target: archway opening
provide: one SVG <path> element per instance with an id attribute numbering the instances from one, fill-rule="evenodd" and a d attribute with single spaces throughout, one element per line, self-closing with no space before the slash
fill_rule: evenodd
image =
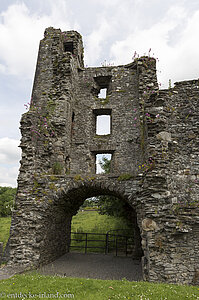
<path id="1" fill-rule="evenodd" d="M 61 241 L 59 241 L 59 249 L 65 248 L 65 253 L 71 251 L 74 245 L 83 247 L 80 252 L 89 253 L 89 252 L 102 252 L 106 254 L 108 252 L 105 247 L 105 240 L 102 244 L 102 248 L 98 251 L 95 249 L 94 244 L 90 245 L 83 240 L 87 239 L 84 234 L 89 233 L 100 234 L 95 238 L 100 240 L 99 235 L 103 234 L 104 234 L 103 238 L 106 239 L 106 234 L 108 233 L 114 235 L 130 236 L 130 240 L 133 241 L 133 246 L 131 242 L 130 248 L 125 248 L 128 256 L 135 258 L 140 258 L 144 255 L 141 246 L 141 240 L 140 231 L 137 222 L 137 215 L 135 210 L 128 202 L 124 195 L 122 195 L 115 190 L 110 189 L 106 187 L 104 188 L 100 185 L 96 186 L 92 183 L 87 184 L 83 183 L 77 188 L 73 188 L 61 197 L 58 202 L 58 208 L 65 212 L 66 220 L 62 219 L 63 223 L 63 227 L 60 222 L 61 229 L 62 227 Z M 74 234 L 71 235 L 71 232 L 79 233 L 80 238 L 76 236 L 77 241 L 74 242 Z M 87 248 L 85 251 L 85 243 L 87 243 Z M 100 247 L 99 243 L 95 243 Z M 118 253 L 116 249 L 113 251 Z M 61 257 L 64 253 L 60 253 Z"/>
<path id="2" fill-rule="evenodd" d="M 140 280 L 142 277 L 142 267 L 139 261 L 143 255 L 140 232 L 137 222 L 137 216 L 135 208 L 132 206 L 127 194 L 125 194 L 119 189 L 119 185 L 111 184 L 108 179 L 103 176 L 101 181 L 90 180 L 84 181 L 79 176 L 77 182 L 72 181 L 69 187 L 66 185 L 61 188 L 57 196 L 54 200 L 51 211 L 45 218 L 45 235 L 42 241 L 42 250 L 40 250 L 40 263 L 49 263 L 53 261 L 53 266 L 57 261 L 59 266 L 62 262 L 66 275 L 71 267 L 71 270 L 77 269 L 82 275 L 82 277 L 87 276 L 84 271 L 87 267 L 86 262 L 92 260 L 92 264 L 91 268 L 95 274 L 96 266 L 99 261 L 108 272 L 116 263 L 120 274 L 117 279 L 128 278 L 131 280 Z M 85 236 L 82 235 L 82 232 L 89 232 L 88 228 L 82 227 L 80 220 L 76 221 L 76 228 L 73 227 L 74 220 L 81 212 L 85 223 L 90 227 L 88 215 L 85 215 L 85 207 L 92 206 L 96 209 L 95 214 L 99 214 L 99 208 L 110 209 L 111 205 L 119 206 L 119 203 L 122 203 L 125 212 L 121 229 L 121 219 L 117 227 L 105 227 L 108 219 L 113 226 L 112 218 L 102 214 L 101 217 L 106 217 L 106 219 L 97 224 L 95 215 L 91 223 L 90 234 L 94 227 L 97 236 L 93 238 L 97 240 L 95 245 L 88 244 L 89 236 L 87 239 L 87 246 L 92 247 L 85 250 Z M 76 241 L 82 248 L 79 254 L 76 247 L 76 253 L 71 253 L 72 239 L 71 229 L 81 234 L 80 241 Z M 131 235 L 133 242 L 127 248 L 124 239 L 122 240 L 116 237 L 118 230 L 129 229 L 130 232 L 118 232 L 121 236 Z M 105 241 L 99 246 L 99 238 L 100 234 L 105 234 L 109 233 L 108 238 L 109 243 L 105 244 Z M 103 199 L 99 200 L 93 205 L 88 204 L 96 197 L 109 197 L 109 201 Z M 111 236 L 114 235 L 117 241 L 117 250 Z M 111 277 L 105 279 L 110 279 L 117 275 L 113 269 Z M 99 201 L 106 204 L 105 208 Z M 79 272 L 72 276 L 79 276 Z M 110 205 L 110 201 L 114 202 Z"/>
<path id="3" fill-rule="evenodd" d="M 42 254 L 48 262 L 54 263 L 46 265 L 42 270 L 44 275 L 46 270 L 52 273 L 55 266 L 58 274 L 65 274 L 65 276 L 108 279 L 119 279 L 126 278 L 129 280 L 142 280 L 142 268 L 140 260 L 143 255 L 139 228 L 137 224 L 137 218 L 135 209 L 128 203 L 128 199 L 115 188 L 108 187 L 102 182 L 101 184 L 92 182 L 79 182 L 66 192 L 62 189 L 63 193 L 57 198 L 57 207 L 53 206 L 53 217 L 48 220 L 48 226 L 46 226 L 46 237 Z M 126 208 L 126 213 L 121 227 L 121 220 L 113 224 L 113 220 L 114 216 L 99 215 L 99 201 L 92 198 L 109 197 L 113 200 L 106 201 L 108 206 L 110 205 L 109 201 L 112 201 L 117 207 L 119 202 L 123 204 Z M 74 246 L 72 239 L 71 228 L 74 230 L 74 222 L 76 227 L 76 232 L 80 234 L 80 237 L 76 237 L 75 251 L 71 251 L 72 245 Z M 88 228 L 83 227 L 80 219 L 77 220 L 78 214 L 80 214 Z M 97 222 L 96 214 L 106 218 L 106 221 Z M 126 246 L 125 241 L 130 234 L 132 241 Z M 89 206 L 97 210 L 91 212 L 84 212 Z M 86 238 L 87 247 L 85 252 L 85 235 L 82 234 L 87 232 L 87 240 Z M 96 236 L 88 235 L 89 229 L 92 235 L 94 227 Z M 99 239 L 103 240 L 104 233 L 107 238 L 99 245 Z M 91 213 L 91 218 L 87 216 Z M 92 239 L 96 240 L 90 243 Z M 90 204 L 94 201 L 98 202 Z M 75 223 L 74 218 L 77 218 Z M 105 227 L 110 224 L 110 227 Z"/>
<path id="4" fill-rule="evenodd" d="M 79 208 L 76 214 L 73 216 L 71 226 L 71 235 L 69 251 L 71 252 L 84 253 L 97 253 L 112 254 L 116 256 L 127 256 L 136 259 L 140 259 L 143 255 L 141 244 L 141 240 L 139 228 L 137 224 L 137 219 L 135 210 L 125 201 L 120 197 L 108 194 L 100 194 L 85 199 L 83 203 Z"/>

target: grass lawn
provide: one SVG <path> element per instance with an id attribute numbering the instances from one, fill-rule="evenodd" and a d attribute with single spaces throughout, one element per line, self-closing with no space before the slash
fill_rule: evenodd
<path id="1" fill-rule="evenodd" d="M 167 300 L 199 299 L 199 287 L 165 284 L 159 284 L 144 282 L 130 282 L 126 280 L 100 280 L 92 279 L 70 278 L 51 276 L 42 276 L 35 272 L 24 275 L 17 275 L 9 279 L 0 281 L 0 299 L 14 298 L 18 298 L 25 299 L 29 298 L 36 299 L 58 298 L 60 296 L 65 299 L 90 300 L 127 299 L 144 300 L 151 299 L 158 300 L 169 299 Z"/>
<path id="2" fill-rule="evenodd" d="M 105 215 L 101 215 L 96 211 L 84 211 L 80 212 L 75 216 L 73 217 L 72 221 L 71 232 L 76 232 L 79 234 L 71 234 L 71 252 L 75 251 L 78 252 L 84 252 L 85 250 L 84 248 L 86 243 L 85 238 L 86 240 L 86 235 L 80 232 L 95 233 L 95 235 L 88 234 L 87 238 L 88 240 L 87 245 L 88 247 L 86 252 L 105 253 L 106 243 L 106 233 L 111 230 L 122 229 L 128 229 L 126 222 L 122 219 L 109 216 Z M 109 237 L 109 241 L 113 243 L 114 237 Z M 78 239 L 78 241 L 72 240 L 74 239 Z M 90 247 L 96 247 L 94 248 L 88 248 Z M 100 233 L 103 234 L 105 235 L 100 235 Z M 125 245 L 122 247 L 125 248 Z"/>
<path id="3" fill-rule="evenodd" d="M 117 229 L 124 229 L 128 228 L 126 224 L 123 219 L 105 215 L 101 215 L 96 211 L 91 211 L 81 211 L 76 215 L 72 218 L 72 222 L 71 231 L 86 232 L 106 233 L 107 231 Z"/>
<path id="4" fill-rule="evenodd" d="M 9 232 L 11 223 L 11 217 L 1 217 L 0 220 L 0 242 L 3 242 L 4 244 L 4 249 L 5 247 L 9 236 Z"/>

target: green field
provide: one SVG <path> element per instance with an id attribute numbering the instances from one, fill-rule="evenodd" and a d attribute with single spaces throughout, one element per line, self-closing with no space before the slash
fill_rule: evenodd
<path id="1" fill-rule="evenodd" d="M 97 211 L 87 210 L 85 211 L 81 211 L 76 215 L 74 216 L 72 220 L 71 231 L 73 232 L 77 232 L 108 233 L 106 232 L 110 230 L 121 229 L 128 229 L 127 225 L 123 219 L 105 215 L 100 215 Z M 4 217 L 0 218 L 0 242 L 4 242 L 4 249 L 8 239 L 11 221 L 11 217 Z M 97 246 L 101 246 L 100 242 L 99 244 L 94 244 Z M 96 238 L 100 239 L 100 235 Z M 75 245 L 74 241 L 72 245 Z M 80 245 L 80 242 L 76 244 Z M 78 238 L 80 237 L 79 235 Z"/>
<path id="2" fill-rule="evenodd" d="M 9 279 L 0 281 L 0 298 L 3 299 L 13 298 L 28 299 L 28 298 L 37 299 L 57 298 L 61 296 L 65 299 L 90 300 L 129 299 L 134 300 L 164 300 L 170 300 L 199 299 L 199 289 L 198 287 L 167 284 L 159 284 L 144 282 L 130 282 L 126 280 L 104 280 L 73 278 L 50 276 L 42 276 L 35 272 L 31 274 L 21 275 L 17 275 Z M 15 297 L 17 293 L 19 297 Z"/>
<path id="3" fill-rule="evenodd" d="M 5 247 L 9 236 L 9 232 L 11 223 L 11 217 L 1 217 L 0 220 L 0 242 L 3 242 L 4 246 L 5 249 Z"/>
<path id="4" fill-rule="evenodd" d="M 76 216 L 73 217 L 72 222 L 71 231 L 75 231 L 105 233 L 110 230 L 120 229 L 124 229 L 128 228 L 128 226 L 124 220 L 120 218 L 116 218 L 111 216 L 104 215 L 100 215 L 97 211 L 93 211 L 92 210 L 88 211 L 83 211 L 79 212 Z"/>
<path id="5" fill-rule="evenodd" d="M 82 233 L 94 233 L 96 234 L 88 234 L 87 237 L 88 242 L 87 243 L 88 248 L 86 252 L 93 252 L 104 253 L 105 251 L 106 239 L 106 235 L 100 235 L 105 234 L 109 231 L 112 230 L 122 229 L 122 233 L 125 233 L 125 229 L 129 229 L 127 224 L 123 219 L 105 215 L 101 215 L 96 211 L 89 210 L 91 211 L 84 211 L 80 212 L 75 216 L 73 217 L 72 222 L 71 231 L 79 234 L 72 234 L 71 237 L 72 241 L 71 242 L 71 246 L 72 246 L 70 251 L 83 252 L 86 250 L 84 249 L 86 242 L 85 240 L 87 235 Z M 114 244 L 114 237 L 109 237 L 109 243 Z M 76 241 L 72 239 L 78 240 Z M 126 232 L 129 233 L 129 231 Z"/>

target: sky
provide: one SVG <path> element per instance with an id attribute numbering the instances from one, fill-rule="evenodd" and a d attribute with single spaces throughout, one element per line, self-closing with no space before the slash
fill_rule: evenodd
<path id="1" fill-rule="evenodd" d="M 148 54 L 150 47 L 153 55 L 157 60 L 157 76 L 162 88 L 168 88 L 170 79 L 172 84 L 177 81 L 196 79 L 199 77 L 199 41 L 198 37 L 199 27 L 199 0 L 193 0 L 111 0 L 0 0 L 0 186 L 10 186 L 15 187 L 19 169 L 19 162 L 21 154 L 19 146 L 20 136 L 19 124 L 21 116 L 26 110 L 24 105 L 30 101 L 38 51 L 39 42 L 43 37 L 45 28 L 52 26 L 64 31 L 71 30 L 76 30 L 82 34 L 85 51 L 85 66 L 100 66 L 105 63 L 115 65 L 131 63 L 135 51 L 141 55 Z"/>

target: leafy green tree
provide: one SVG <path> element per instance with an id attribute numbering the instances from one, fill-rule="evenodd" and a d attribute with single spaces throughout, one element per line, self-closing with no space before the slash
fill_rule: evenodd
<path id="1" fill-rule="evenodd" d="M 16 194 L 16 188 L 6 187 L 0 187 L 0 216 L 3 217 L 11 215 L 11 211 L 14 203 L 14 201 Z"/>
<path id="2" fill-rule="evenodd" d="M 106 174 L 110 173 L 111 163 L 111 159 L 106 158 L 108 157 L 103 156 L 102 159 L 103 160 L 99 162 L 99 163 L 101 167 L 105 174 L 106 172 Z"/>
<path id="3" fill-rule="evenodd" d="M 79 208 L 83 208 L 82 209 L 86 207 L 88 207 L 93 208 L 94 206 L 94 208 L 97 207 L 98 203 L 98 199 L 95 197 L 90 197 L 92 198 L 87 198 L 84 202 L 82 206 Z"/>

